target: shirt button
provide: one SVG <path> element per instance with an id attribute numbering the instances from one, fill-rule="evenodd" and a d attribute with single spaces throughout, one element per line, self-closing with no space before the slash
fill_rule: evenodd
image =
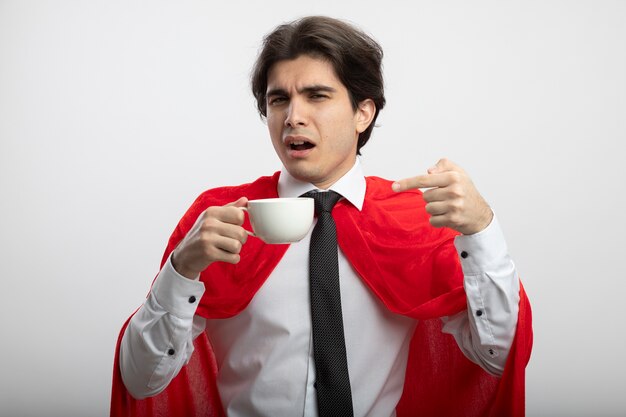
<path id="1" fill-rule="evenodd" d="M 188 300 L 189 303 L 195 303 L 196 301 L 196 297 L 194 296 L 190 296 Z"/>
<path id="2" fill-rule="evenodd" d="M 172 348 L 170 348 L 167 352 L 167 353 L 169 356 L 173 356 L 175 354 L 175 350 Z"/>
<path id="3" fill-rule="evenodd" d="M 461 257 L 464 259 L 468 257 L 469 255 L 466 251 L 462 251 L 461 253 Z"/>
<path id="4" fill-rule="evenodd" d="M 481 315 L 482 317 L 483 311 L 481 310 L 477 310 L 476 313 L 476 315 L 480 317 Z"/>

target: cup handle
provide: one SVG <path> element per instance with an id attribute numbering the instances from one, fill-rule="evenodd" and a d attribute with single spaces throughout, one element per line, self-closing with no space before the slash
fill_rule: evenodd
<path id="1" fill-rule="evenodd" d="M 244 229 L 249 236 L 257 237 L 254 233 L 244 228 Z M 240 209 L 249 215 L 249 212 L 247 207 L 237 207 Z"/>

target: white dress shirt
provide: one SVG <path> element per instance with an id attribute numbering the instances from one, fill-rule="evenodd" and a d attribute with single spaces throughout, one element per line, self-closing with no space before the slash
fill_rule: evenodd
<path id="1" fill-rule="evenodd" d="M 291 245 L 275 269 L 244 310 L 232 318 L 207 320 L 194 314 L 197 304 L 188 302 L 191 294 L 199 301 L 204 291 L 204 283 L 180 276 L 168 260 L 160 272 L 145 303 L 132 318 L 122 340 L 120 355 L 121 372 L 126 387 L 133 396 L 141 398 L 159 393 L 189 360 L 193 351 L 193 339 L 205 330 L 214 348 L 218 366 L 217 384 L 222 403 L 229 416 L 317 416 L 309 294 L 308 257 L 312 227 L 307 237 Z M 403 388 L 409 343 L 417 321 L 389 312 L 357 275 L 343 253 L 339 250 L 340 288 L 348 365 L 355 416 L 393 416 Z M 519 281 L 496 217 L 486 229 L 474 235 L 456 237 L 455 243 L 458 253 L 466 252 L 472 256 L 460 257 L 469 309 L 452 317 L 444 317 L 442 331 L 453 335 L 463 353 L 490 373 L 501 374 L 515 332 L 519 299 Z M 355 166 L 331 187 L 360 210 L 364 201 L 366 182 L 358 159 Z M 279 179 L 278 190 L 279 197 L 296 197 L 316 188 L 311 184 L 299 182 L 284 169 Z"/>

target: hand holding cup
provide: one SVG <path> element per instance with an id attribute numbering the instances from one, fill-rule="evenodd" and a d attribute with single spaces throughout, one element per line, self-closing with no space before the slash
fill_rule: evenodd
<path id="1" fill-rule="evenodd" d="M 198 278 L 199 274 L 212 263 L 218 261 L 234 264 L 238 263 L 240 259 L 240 252 L 243 245 L 247 240 L 248 234 L 242 226 L 244 222 L 244 212 L 240 209 L 248 204 L 248 198 L 242 197 L 237 200 L 224 206 L 213 206 L 206 209 L 198 218 L 183 240 L 179 244 L 173 252 L 171 260 L 176 271 L 187 278 L 194 279 Z"/>

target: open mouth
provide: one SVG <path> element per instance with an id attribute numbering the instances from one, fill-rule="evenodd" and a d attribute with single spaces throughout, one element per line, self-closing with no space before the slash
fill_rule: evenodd
<path id="1" fill-rule="evenodd" d="M 291 143 L 290 142 L 289 146 L 291 150 L 300 151 L 307 150 L 313 148 L 315 145 L 312 143 L 305 141 L 295 141 Z"/>

